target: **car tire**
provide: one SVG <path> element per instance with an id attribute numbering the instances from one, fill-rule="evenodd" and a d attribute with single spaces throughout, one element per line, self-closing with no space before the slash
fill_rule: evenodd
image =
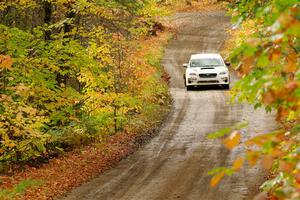
<path id="1" fill-rule="evenodd" d="M 230 86 L 229 84 L 224 84 L 223 87 L 225 90 L 229 90 Z"/>
<path id="2" fill-rule="evenodd" d="M 186 90 L 189 91 L 192 89 L 192 86 L 186 86 Z"/>

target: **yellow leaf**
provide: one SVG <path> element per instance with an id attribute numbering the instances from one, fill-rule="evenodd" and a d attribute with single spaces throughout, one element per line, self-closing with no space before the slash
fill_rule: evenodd
<path id="1" fill-rule="evenodd" d="M 231 150 L 232 149 L 238 145 L 240 141 L 241 137 L 241 135 L 238 131 L 234 131 L 230 136 L 223 141 L 224 144 L 227 148 Z"/>
<path id="2" fill-rule="evenodd" d="M 255 60 L 256 59 L 252 56 L 251 56 L 244 58 L 242 61 L 242 66 L 241 70 L 242 74 L 249 74 L 251 71 L 253 67 Z"/>
<path id="3" fill-rule="evenodd" d="M 284 156 L 284 152 L 278 149 L 274 149 L 271 151 L 271 155 L 274 157 L 280 157 Z"/>
<path id="4" fill-rule="evenodd" d="M 285 171 L 283 172 L 291 173 L 295 167 L 295 165 L 293 163 L 285 161 L 280 161 L 279 166 L 280 170 Z"/>
<path id="5" fill-rule="evenodd" d="M 7 140 L 3 140 L 2 143 L 4 146 L 11 148 L 15 147 L 17 145 L 14 143 L 15 142 L 9 139 L 5 139 Z"/>
<path id="6" fill-rule="evenodd" d="M 219 173 L 214 176 L 213 177 L 210 182 L 210 186 L 213 187 L 214 187 L 221 181 L 225 174 L 225 172 L 223 171 Z"/>
<path id="7" fill-rule="evenodd" d="M 277 49 L 274 49 L 272 53 L 270 54 L 269 59 L 273 61 L 278 61 L 281 55 L 281 51 Z"/>
<path id="8" fill-rule="evenodd" d="M 271 169 L 272 165 L 273 165 L 274 157 L 271 155 L 266 155 L 262 160 L 262 166 L 266 169 L 268 170 Z"/>
<path id="9" fill-rule="evenodd" d="M 287 59 L 287 63 L 284 67 L 284 72 L 291 73 L 293 73 L 297 71 L 297 55 L 296 53 L 292 53 L 288 55 L 286 59 Z"/>
<path id="10" fill-rule="evenodd" d="M 288 91 L 290 93 L 297 89 L 298 87 L 299 89 L 299 85 L 298 81 L 290 81 L 292 82 L 288 82 L 285 86 L 285 87 Z"/>
<path id="11" fill-rule="evenodd" d="M 7 95 L 3 94 L 1 94 L 0 97 L 0 102 L 6 100 L 4 101 L 12 102 L 13 101 L 11 97 Z"/>
<path id="12" fill-rule="evenodd" d="M 23 113 L 22 112 L 18 112 L 16 116 L 16 120 L 19 122 L 21 122 L 21 121 L 23 117 Z"/>
<path id="13" fill-rule="evenodd" d="M 234 162 L 232 166 L 232 169 L 236 171 L 238 171 L 242 166 L 244 162 L 244 158 L 237 158 Z"/>
<path id="14" fill-rule="evenodd" d="M 288 114 L 289 116 L 289 111 L 283 106 L 279 106 L 277 114 L 277 118 L 275 118 L 279 121 L 284 119 L 287 118 Z"/>
<path id="15" fill-rule="evenodd" d="M 300 185 L 300 171 L 299 171 L 294 175 L 295 177 L 296 182 Z"/>
<path id="16" fill-rule="evenodd" d="M 255 38 L 251 38 L 247 40 L 247 43 L 252 46 L 255 47 L 260 44 L 261 41 L 259 39 Z"/>
<path id="17" fill-rule="evenodd" d="M 10 56 L 0 55 L 0 68 L 10 69 L 13 63 L 12 60 Z"/>
<path id="18" fill-rule="evenodd" d="M 81 122 L 80 121 L 77 117 L 73 116 L 70 116 L 69 119 L 77 122 Z"/>
<path id="19" fill-rule="evenodd" d="M 274 93 L 273 91 L 269 91 L 263 94 L 263 102 L 267 105 L 273 104 L 276 100 L 275 96 L 274 98 Z"/>
<path id="20" fill-rule="evenodd" d="M 260 152 L 252 151 L 253 150 L 248 150 L 247 153 L 247 159 L 250 165 L 252 166 L 256 165 L 257 162 L 260 156 Z"/>

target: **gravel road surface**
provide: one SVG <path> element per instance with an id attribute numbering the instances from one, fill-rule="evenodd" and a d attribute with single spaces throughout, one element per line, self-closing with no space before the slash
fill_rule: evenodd
<path id="1" fill-rule="evenodd" d="M 221 11 L 208 11 L 199 13 L 181 13 L 174 16 L 173 20 L 179 28 L 179 34 L 167 47 L 163 61 L 166 70 L 171 76 L 170 90 L 174 101 L 173 110 L 161 130 L 159 135 L 138 151 L 121 162 L 113 169 L 102 174 L 97 178 L 72 191 L 63 200 L 167 200 L 172 199 L 195 200 L 234 200 L 251 199 L 258 191 L 258 186 L 264 181 L 264 172 L 257 167 L 253 168 L 246 167 L 239 173 L 231 177 L 227 177 L 215 188 L 209 187 L 210 177 L 206 174 L 211 169 L 221 166 L 230 166 L 232 162 L 241 151 L 242 147 L 229 151 L 223 147 L 219 140 L 208 140 L 206 135 L 221 128 L 231 126 L 243 120 L 248 120 L 251 124 L 247 129 L 248 133 L 243 134 L 243 140 L 249 138 L 249 133 L 254 134 L 267 130 L 274 130 L 273 116 L 267 115 L 262 110 L 254 111 L 248 104 L 228 104 L 229 97 L 229 91 L 217 87 L 213 88 L 204 88 L 187 92 L 184 86 L 182 64 L 187 62 L 191 54 L 204 52 L 208 53 L 219 52 L 227 37 L 226 29 L 231 28 L 230 19 Z M 237 79 L 232 73 L 232 83 Z"/>

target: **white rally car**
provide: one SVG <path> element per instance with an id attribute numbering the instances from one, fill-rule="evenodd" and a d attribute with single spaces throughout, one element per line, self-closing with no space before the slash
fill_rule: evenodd
<path id="1" fill-rule="evenodd" d="M 221 85 L 224 89 L 229 89 L 230 81 L 230 76 L 228 68 L 229 63 L 225 63 L 221 55 L 217 54 L 196 54 L 192 55 L 188 64 L 182 65 L 187 69 L 184 75 L 186 90 L 190 90 L 192 87 L 204 85 Z"/>

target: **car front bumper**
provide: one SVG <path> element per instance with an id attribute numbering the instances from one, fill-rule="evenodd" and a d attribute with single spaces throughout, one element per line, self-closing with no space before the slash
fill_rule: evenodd
<path id="1" fill-rule="evenodd" d="M 209 85 L 223 85 L 230 84 L 230 77 L 227 75 L 219 75 L 216 77 L 212 78 L 208 78 L 192 77 L 188 77 L 186 81 L 186 85 L 188 86 L 192 86 Z"/>

